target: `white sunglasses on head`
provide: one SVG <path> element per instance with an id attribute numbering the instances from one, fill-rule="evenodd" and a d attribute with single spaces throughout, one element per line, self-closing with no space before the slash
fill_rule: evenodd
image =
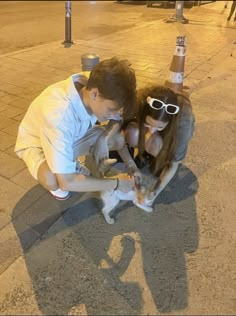
<path id="1" fill-rule="evenodd" d="M 171 115 L 177 114 L 179 111 L 179 106 L 171 104 L 167 104 L 162 101 L 158 99 L 152 98 L 148 96 L 146 100 L 149 105 L 152 109 L 159 110 L 160 110 L 164 108 L 165 112 Z"/>

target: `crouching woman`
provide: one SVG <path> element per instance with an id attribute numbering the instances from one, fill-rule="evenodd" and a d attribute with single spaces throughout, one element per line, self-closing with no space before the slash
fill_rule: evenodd
<path id="1" fill-rule="evenodd" d="M 151 205 L 156 198 L 174 176 L 181 161 L 185 158 L 187 151 L 189 142 L 193 134 L 195 121 L 190 100 L 186 95 L 174 91 L 164 86 L 154 85 L 139 89 L 137 97 L 137 107 L 136 116 L 133 120 L 126 122 L 123 129 L 126 141 L 129 147 L 137 148 L 138 154 L 134 160 L 138 168 L 148 167 L 151 172 L 157 179 L 149 195 L 147 204 Z M 119 153 L 123 160 L 127 162 L 128 170 L 130 165 L 131 169 L 135 167 L 132 159 L 127 157 L 127 149 L 124 147 Z"/>

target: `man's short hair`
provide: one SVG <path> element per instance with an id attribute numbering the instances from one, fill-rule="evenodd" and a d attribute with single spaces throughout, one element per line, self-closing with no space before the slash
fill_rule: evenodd
<path id="1" fill-rule="evenodd" d="M 89 90 L 93 88 L 98 88 L 99 92 L 103 98 L 107 99 L 112 100 L 117 104 L 117 108 L 121 108 L 124 107 L 123 116 L 125 118 L 132 115 L 135 107 L 136 101 L 136 79 L 134 70 L 130 66 L 129 60 L 120 60 L 115 57 L 110 58 L 102 61 L 94 67 L 90 74 L 86 87 Z"/>

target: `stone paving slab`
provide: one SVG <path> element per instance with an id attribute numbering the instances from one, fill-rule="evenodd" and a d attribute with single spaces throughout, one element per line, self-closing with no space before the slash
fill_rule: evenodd
<path id="1" fill-rule="evenodd" d="M 20 185 L 20 186 L 29 191 L 35 187 L 38 183 L 30 174 L 27 169 L 28 168 L 24 168 L 22 171 L 13 176 L 10 180 L 16 184 Z M 42 192 L 45 193 L 45 189 L 44 191 L 42 187 Z"/>
<path id="2" fill-rule="evenodd" d="M 11 222 L 7 225 L 1 230 L 0 251 L 1 252 L 0 267 L 0 273 L 3 273 L 19 256 L 23 254 L 24 250 L 25 250 L 30 246 L 38 239 L 40 235 L 34 230 L 29 227 L 22 222 L 16 219 Z M 18 230 L 15 229 L 17 226 Z"/>
<path id="3" fill-rule="evenodd" d="M 4 212 L 4 211 L 0 209 L 0 230 L 2 230 L 6 224 L 7 224 L 11 221 L 11 217 Z"/>
<path id="4" fill-rule="evenodd" d="M 6 179 L 0 176 L 0 197 L 1 195 L 0 204 L 0 208 L 10 216 L 11 216 L 12 211 L 17 203 L 27 192 L 28 191 L 22 188 L 23 187 L 18 186 L 9 180 Z"/>
<path id="5" fill-rule="evenodd" d="M 11 157 L 7 154 L 3 152 L 0 152 L 0 175 L 8 179 L 10 178 L 21 171 L 21 170 L 25 168 L 25 163 L 24 165 L 23 161 L 19 161 L 19 159 Z M 8 137 L 6 134 L 6 138 L 8 141 Z M 14 144 L 15 142 L 15 136 L 14 138 Z M 2 134 L 1 136 L 3 136 Z"/>

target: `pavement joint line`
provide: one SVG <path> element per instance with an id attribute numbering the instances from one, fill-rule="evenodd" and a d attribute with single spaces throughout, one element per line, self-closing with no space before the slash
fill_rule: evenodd
<path id="1" fill-rule="evenodd" d="M 5 269 L 1 270 L 0 275 L 0 279 L 3 274 L 4 276 L 4 273 L 18 260 L 21 256 L 24 260 L 24 256 L 25 252 L 22 250 L 23 253 L 21 254 L 13 260 L 10 264 L 5 267 Z"/>
<path id="2" fill-rule="evenodd" d="M 15 55 L 23 53 L 29 51 L 37 49 L 43 47 L 50 46 L 57 43 L 61 43 L 61 41 L 55 41 L 48 43 L 40 44 L 36 46 L 26 48 L 18 50 L 13 52 L 8 52 L 10 53 L 0 55 L 0 58 L 10 57 Z M 63 44 L 60 45 L 63 46 Z"/>

